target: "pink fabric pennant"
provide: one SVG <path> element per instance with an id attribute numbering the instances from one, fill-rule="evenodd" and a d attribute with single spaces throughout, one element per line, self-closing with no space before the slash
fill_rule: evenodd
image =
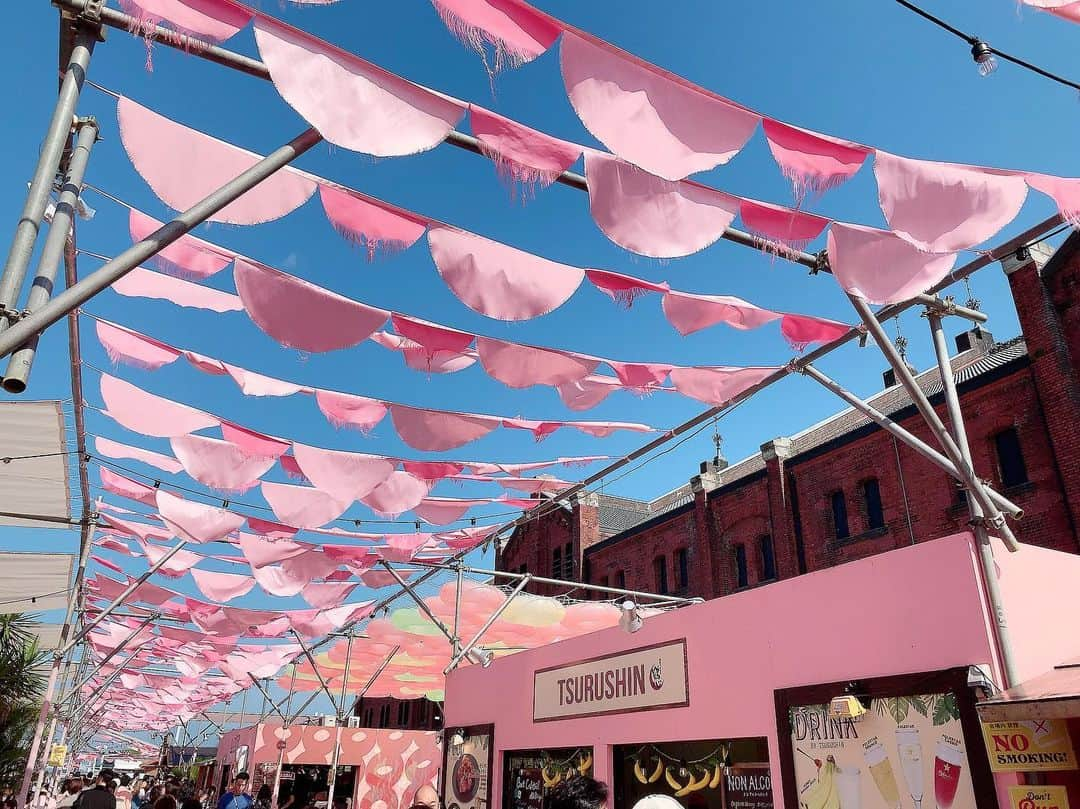
<path id="1" fill-rule="evenodd" d="M 160 199 L 177 212 L 186 210 L 261 160 L 260 156 L 170 120 L 122 96 L 116 105 L 122 143 L 135 168 Z M 258 224 L 280 218 L 303 204 L 315 193 L 315 183 L 286 166 L 207 220 L 240 225 Z"/>
<path id="2" fill-rule="evenodd" d="M 99 519 L 108 527 L 123 535 L 137 537 L 146 540 L 150 538 L 161 539 L 171 539 L 174 535 L 172 531 L 161 525 L 152 525 L 119 518 L 114 515 L 104 513 L 99 515 Z"/>
<path id="3" fill-rule="evenodd" d="M 808 346 L 815 343 L 828 343 L 846 334 L 852 328 L 846 324 L 821 318 L 795 314 L 785 313 L 781 320 L 781 331 L 784 337 L 795 350 L 802 351 Z"/>
<path id="4" fill-rule="evenodd" d="M 931 287 L 946 276 L 955 263 L 956 255 L 952 253 L 938 255 L 926 253 L 890 231 L 842 223 L 834 223 L 830 230 L 828 240 L 828 252 L 831 268 L 837 281 L 848 293 L 876 304 L 887 304 L 907 300 Z"/>
<path id="5" fill-rule="evenodd" d="M 238 296 L 151 271 L 141 267 L 137 267 L 113 283 L 111 288 L 122 296 L 166 300 L 183 307 L 203 309 L 219 313 L 243 310 L 242 302 Z"/>
<path id="6" fill-rule="evenodd" d="M 692 367 L 674 369 L 671 373 L 672 383 L 681 394 L 715 407 L 723 406 L 734 398 L 778 371 L 777 367 Z"/>
<path id="7" fill-rule="evenodd" d="M 98 454 L 107 457 L 117 459 L 131 459 L 145 463 L 165 472 L 175 474 L 181 471 L 183 467 L 175 458 L 165 455 L 100 437 L 95 437 L 95 449 Z"/>
<path id="8" fill-rule="evenodd" d="M 248 527 L 253 531 L 268 538 L 284 538 L 291 537 L 296 534 L 298 530 L 296 527 L 284 525 L 273 521 L 260 519 L 252 517 L 248 517 Z"/>
<path id="9" fill-rule="evenodd" d="M 300 528 L 313 528 L 322 526 L 340 517 L 351 504 L 351 499 L 347 500 L 338 499 L 328 493 L 315 488 L 268 482 L 262 482 L 261 489 L 264 497 L 278 519 L 289 525 L 294 525 Z"/>
<path id="10" fill-rule="evenodd" d="M 504 427 L 531 431 L 538 442 L 561 428 L 572 428 L 591 436 L 599 438 L 605 438 L 617 431 L 622 430 L 639 433 L 649 433 L 657 431 L 647 425 L 629 422 L 607 421 L 543 421 L 520 418 L 506 418 L 502 420 Z"/>
<path id="11" fill-rule="evenodd" d="M 191 542 L 202 543 L 221 540 L 240 528 L 246 519 L 241 515 L 219 508 L 181 498 L 159 489 L 156 496 L 157 508 L 165 525 L 181 538 Z"/>
<path id="12" fill-rule="evenodd" d="M 434 525 L 448 525 L 462 518 L 472 507 L 486 505 L 492 501 L 488 499 L 455 499 L 431 497 L 424 497 L 413 509 L 414 513 L 423 520 Z"/>
<path id="13" fill-rule="evenodd" d="M 858 144 L 824 135 L 765 118 L 763 122 L 763 132 L 771 152 L 785 177 L 792 183 L 794 198 L 800 206 L 808 196 L 816 196 L 838 186 L 857 173 L 872 150 Z"/>
<path id="14" fill-rule="evenodd" d="M 447 461 L 428 461 L 402 460 L 402 468 L 406 471 L 421 479 L 430 483 L 461 473 L 466 466 L 462 463 Z"/>
<path id="15" fill-rule="evenodd" d="M 479 357 L 486 372 L 493 378 L 512 388 L 524 388 L 536 385 L 550 385 L 555 386 L 584 378 L 593 372 L 600 363 L 599 359 L 575 353 L 509 342 L 486 337 L 477 337 L 476 344 Z"/>
<path id="16" fill-rule="evenodd" d="M 305 543 L 296 542 L 288 538 L 273 539 L 244 532 L 240 532 L 238 541 L 244 557 L 253 568 L 262 567 L 296 557 L 311 551 L 311 546 Z"/>
<path id="17" fill-rule="evenodd" d="M 476 351 L 470 348 L 462 352 L 438 351 L 430 352 L 421 345 L 400 335 L 385 331 L 377 331 L 371 336 L 372 341 L 388 349 L 401 353 L 407 366 L 412 369 L 430 373 L 453 373 L 473 365 L 476 361 Z"/>
<path id="18" fill-rule="evenodd" d="M 323 545 L 323 552 L 328 558 L 346 566 L 355 571 L 362 571 L 371 568 L 381 558 L 371 548 L 341 545 L 328 545 Z"/>
<path id="19" fill-rule="evenodd" d="M 181 356 L 181 352 L 153 339 L 107 321 L 97 320 L 95 326 L 97 337 L 109 358 L 114 364 L 123 363 L 146 370 L 156 370 L 173 362 Z"/>
<path id="20" fill-rule="evenodd" d="M 305 601 L 314 608 L 321 609 L 341 606 L 359 585 L 357 582 L 342 581 L 344 582 L 310 582 L 302 589 L 301 594 Z"/>
<path id="21" fill-rule="evenodd" d="M 365 340 L 388 319 L 390 313 L 344 297 L 299 278 L 239 256 L 234 264 L 234 276 L 238 292 L 251 319 L 267 334 L 285 346 L 318 353 L 351 347 Z"/>
<path id="22" fill-rule="evenodd" d="M 291 446 L 290 442 L 257 432 L 248 428 L 229 422 L 222 421 L 220 425 L 223 440 L 238 446 L 244 452 L 254 457 L 278 459 Z"/>
<path id="23" fill-rule="evenodd" d="M 218 43 L 228 40 L 251 21 L 252 13 L 243 6 L 230 0 L 120 0 L 120 7 L 138 21 L 132 33 L 147 35 L 157 25 L 165 25 L 181 36 L 192 37 Z"/>
<path id="24" fill-rule="evenodd" d="M 458 354 L 465 352 L 471 345 L 475 337 L 472 333 L 461 331 L 420 319 L 397 313 L 392 313 L 391 322 L 397 333 L 420 347 L 426 357 L 433 357 L 440 352 Z"/>
<path id="25" fill-rule="evenodd" d="M 289 614 L 291 626 L 295 631 L 305 636 L 312 637 L 326 634 L 336 630 L 348 623 L 359 621 L 371 614 L 373 603 L 369 601 L 359 604 L 345 605 L 324 610 L 296 611 Z"/>
<path id="26" fill-rule="evenodd" d="M 688 181 L 672 182 L 650 174 L 622 161 L 597 151 L 587 150 L 585 156 L 591 214 L 597 225 L 609 239 L 627 250 L 654 258 L 674 258 L 689 255 L 705 248 L 719 239 L 738 213 L 739 201 L 735 196 Z"/>
<path id="27" fill-rule="evenodd" d="M 321 182 L 319 189 L 322 205 L 329 221 L 336 231 L 349 242 L 365 248 L 370 262 L 379 254 L 396 253 L 409 248 L 422 237 L 427 227 L 427 222 L 414 214 L 349 189 L 342 188 Z"/>
<path id="28" fill-rule="evenodd" d="M 286 397 L 307 390 L 304 386 L 272 377 L 266 376 L 250 370 L 223 363 L 225 370 L 245 395 L 260 397 Z"/>
<path id="29" fill-rule="evenodd" d="M 191 477 L 210 488 L 226 493 L 238 494 L 250 490 L 275 463 L 275 458 L 248 454 L 239 446 L 230 442 L 197 435 L 173 437 L 170 442 L 175 454 Z"/>
<path id="30" fill-rule="evenodd" d="M 667 282 L 657 283 L 619 273 L 602 270 L 590 269 L 585 271 L 586 277 L 598 290 L 609 296 L 613 300 L 626 308 L 630 308 L 637 297 L 651 292 L 664 293 L 671 290 Z"/>
<path id="31" fill-rule="evenodd" d="M 574 109 L 588 130 L 615 154 L 657 176 L 673 181 L 727 162 L 744 147 L 762 118 L 757 114 L 720 97 L 586 34 L 566 31 L 561 44 L 561 66 L 565 87 Z"/>
<path id="32" fill-rule="evenodd" d="M 431 543 L 433 537 L 428 533 L 410 533 L 406 534 L 386 534 L 386 547 L 382 549 L 383 558 L 389 562 L 406 563 L 410 561 L 421 551 Z"/>
<path id="33" fill-rule="evenodd" d="M 1030 188 L 1052 197 L 1063 219 L 1074 227 L 1080 227 L 1080 178 L 1061 178 L 1042 174 L 1030 173 L 1024 176 Z"/>
<path id="34" fill-rule="evenodd" d="M 324 578 L 337 570 L 339 566 L 339 562 L 326 556 L 321 549 L 313 549 L 304 554 L 282 561 L 280 565 L 284 576 L 291 580 L 297 580 L 303 582 Z"/>
<path id="35" fill-rule="evenodd" d="M 105 559 L 95 554 L 91 554 L 90 557 L 96 563 L 116 573 L 123 574 L 123 568 L 119 565 L 111 561 Z"/>
<path id="36" fill-rule="evenodd" d="M 356 429 L 365 434 L 369 432 L 384 418 L 387 412 L 387 405 L 378 400 L 356 395 L 325 390 L 317 389 L 315 395 L 317 405 L 330 424 L 338 428 L 345 427 Z"/>
<path id="37" fill-rule="evenodd" d="M 557 21 L 520 0 L 432 0 L 436 10 L 451 34 L 464 44 L 475 50 L 484 58 L 485 65 L 492 74 L 507 65 L 515 67 L 533 60 L 553 45 L 562 30 Z M 494 63 L 489 65 L 485 49 L 489 45 L 494 51 Z"/>
<path id="38" fill-rule="evenodd" d="M 760 308 L 735 296 L 714 296 L 672 291 L 663 296 L 662 307 L 666 318 L 679 333 L 685 336 L 720 323 L 742 330 L 754 329 L 781 317 L 780 313 Z"/>
<path id="39" fill-rule="evenodd" d="M 544 188 L 550 185 L 580 157 L 583 151 L 582 146 L 555 138 L 472 104 L 469 106 L 471 127 L 483 153 L 495 163 L 497 174 L 513 188 L 520 187 L 520 197 L 524 201 L 533 195 L 537 187 Z"/>
<path id="40" fill-rule="evenodd" d="M 290 576 L 286 569 L 280 566 L 270 565 L 258 568 L 252 568 L 252 574 L 255 580 L 267 594 L 279 597 L 290 597 L 300 594 L 308 580 Z"/>
<path id="41" fill-rule="evenodd" d="M 113 537 L 106 536 L 94 541 L 95 545 L 113 552 L 120 553 L 127 556 L 131 556 L 135 555 L 128 544 Z"/>
<path id="42" fill-rule="evenodd" d="M 155 487 L 133 480 L 109 469 L 101 465 L 99 469 L 102 488 L 106 491 L 154 507 L 157 490 Z"/>
<path id="43" fill-rule="evenodd" d="M 426 451 L 440 451 L 452 449 L 483 437 L 499 426 L 502 420 L 498 417 L 430 410 L 394 404 L 389 407 L 394 426 L 400 438 L 411 448 Z"/>
<path id="44" fill-rule="evenodd" d="M 224 269 L 235 257 L 234 253 L 190 235 L 186 234 L 161 250 L 152 258 L 153 263 L 164 273 L 181 278 L 194 279 L 204 279 Z M 134 244 L 140 242 L 164 226 L 161 222 L 133 208 L 129 212 L 129 233 Z"/>
<path id="45" fill-rule="evenodd" d="M 897 235 L 929 253 L 949 253 L 970 248 L 990 238 L 1016 217 L 1026 198 L 1027 185 L 1022 174 L 955 164 L 908 159 L 877 150 L 875 154 L 874 168 L 881 208 L 890 227 Z"/>
<path id="46" fill-rule="evenodd" d="M 431 227 L 428 238 L 432 256 L 440 275 L 456 296 L 471 309 L 492 318 L 510 321 L 526 320 L 549 313 L 566 302 L 579 286 L 584 277 L 584 270 L 546 259 L 470 233 L 446 226 Z"/>
<path id="47" fill-rule="evenodd" d="M 200 555 L 182 548 L 171 556 L 157 571 L 161 574 L 171 578 L 181 578 L 189 571 L 193 572 L 196 565 L 204 558 Z M 153 544 L 148 541 L 139 539 L 139 543 L 143 550 L 150 565 L 157 564 L 165 554 L 169 552 L 171 548 Z"/>
<path id="48" fill-rule="evenodd" d="M 398 470 L 392 473 L 369 493 L 358 499 L 379 515 L 394 518 L 416 506 L 428 493 L 431 486 L 408 472 Z"/>
<path id="49" fill-rule="evenodd" d="M 224 363 L 217 360 L 206 356 L 199 353 L 184 349 L 181 353 L 191 366 L 197 370 L 208 375 L 218 376 L 227 374 Z"/>
<path id="50" fill-rule="evenodd" d="M 199 410 L 151 394 L 127 382 L 107 374 L 101 374 L 100 391 L 106 407 L 107 414 L 124 427 L 135 432 L 154 437 L 171 437 L 190 433 L 220 424 L 216 418 Z"/>
<path id="51" fill-rule="evenodd" d="M 603 401 L 613 392 L 623 388 L 622 384 L 617 378 L 601 375 L 590 375 L 582 379 L 569 382 L 556 386 L 556 390 L 563 403 L 571 410 L 580 411 L 591 409 Z"/>
<path id="52" fill-rule="evenodd" d="M 311 482 L 301 469 L 296 459 L 293 455 L 285 454 L 278 458 L 281 467 L 289 479 L 306 484 L 310 484 Z"/>
<path id="53" fill-rule="evenodd" d="M 739 202 L 739 216 L 746 229 L 761 240 L 768 249 L 780 254 L 804 250 L 823 233 L 830 220 L 798 210 L 763 202 L 742 198 Z"/>
<path id="54" fill-rule="evenodd" d="M 280 96 L 331 143 L 351 150 L 384 157 L 412 154 L 430 149 L 439 144 L 464 116 L 465 106 L 458 101 L 410 82 L 282 22 L 260 14 L 255 19 L 255 38 L 261 56 Z"/>
<path id="55" fill-rule="evenodd" d="M 339 500 L 350 502 L 366 495 L 386 480 L 395 469 L 395 464 L 386 458 L 360 453 L 336 451 L 314 447 L 293 442 L 293 454 L 300 469 L 312 485 Z"/>
<path id="56" fill-rule="evenodd" d="M 620 383 L 631 390 L 640 393 L 644 393 L 662 385 L 669 373 L 675 366 L 670 364 L 658 363 L 633 363 L 608 360 L 607 362 L 615 372 Z"/>
<path id="57" fill-rule="evenodd" d="M 391 586 L 398 586 L 398 582 L 390 572 L 383 570 L 370 570 L 361 573 L 359 577 L 365 586 L 372 589 L 379 589 Z M 407 581 L 412 577 L 412 571 L 394 570 L 400 578 Z"/>

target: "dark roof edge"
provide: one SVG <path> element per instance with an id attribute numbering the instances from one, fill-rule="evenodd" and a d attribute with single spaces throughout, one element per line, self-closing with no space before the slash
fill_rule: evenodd
<path id="1" fill-rule="evenodd" d="M 602 550 L 609 546 L 670 520 L 694 509 L 695 502 L 692 500 L 687 503 L 664 512 L 646 521 L 639 523 L 624 531 L 613 535 L 585 549 L 583 555 L 588 556 L 594 552 Z"/>
<path id="2" fill-rule="evenodd" d="M 1041 273 L 1044 278 L 1052 276 L 1058 272 L 1062 267 L 1080 251 L 1080 231 L 1074 228 L 1069 236 L 1051 256 L 1043 267 Z"/>

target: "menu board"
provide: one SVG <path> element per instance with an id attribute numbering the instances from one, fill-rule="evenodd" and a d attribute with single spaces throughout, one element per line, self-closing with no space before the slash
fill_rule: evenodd
<path id="1" fill-rule="evenodd" d="M 583 747 L 521 751 L 509 751 L 504 754 L 503 809 L 542 809 L 548 791 L 566 779 L 579 775 L 592 775 L 592 748 Z"/>
<path id="2" fill-rule="evenodd" d="M 540 768 L 527 767 L 513 770 L 511 775 L 510 788 L 510 804 L 513 809 L 542 809 L 543 803 L 543 789 L 542 772 Z"/>
<path id="3" fill-rule="evenodd" d="M 724 790 L 723 797 L 725 809 L 773 809 L 772 778 L 770 768 L 766 763 L 759 765 L 735 765 L 724 768 Z"/>
<path id="4" fill-rule="evenodd" d="M 443 785 L 443 805 L 448 809 L 488 809 L 491 805 L 491 770 L 493 751 L 493 726 L 488 725 L 462 729 L 464 741 L 461 745 L 446 744 L 442 771 Z"/>
<path id="5" fill-rule="evenodd" d="M 790 707 L 790 721 L 798 804 L 805 809 L 922 809 L 922 804 L 939 809 L 975 809 L 975 797 L 958 704 L 952 692 L 872 699 L 866 713 L 856 718 L 831 717 L 827 704 Z"/>

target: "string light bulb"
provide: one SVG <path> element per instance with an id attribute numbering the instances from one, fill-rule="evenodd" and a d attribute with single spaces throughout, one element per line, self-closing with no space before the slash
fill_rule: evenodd
<path id="1" fill-rule="evenodd" d="M 992 73 L 997 68 L 998 64 L 993 52 L 988 44 L 977 38 L 972 42 L 971 53 L 981 76 L 985 77 Z"/>

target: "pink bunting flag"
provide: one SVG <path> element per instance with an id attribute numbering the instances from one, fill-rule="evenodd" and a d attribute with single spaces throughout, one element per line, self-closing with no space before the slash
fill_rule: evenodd
<path id="1" fill-rule="evenodd" d="M 293 442 L 293 454 L 302 473 L 315 487 L 340 500 L 350 502 L 366 495 L 389 478 L 395 468 L 395 463 L 383 457 L 364 454 L 323 449 Z"/>
<path id="2" fill-rule="evenodd" d="M 310 582 L 302 589 L 301 594 L 305 601 L 314 608 L 323 609 L 341 606 L 359 585 L 355 582 L 345 581 L 341 582 Z"/>
<path id="3" fill-rule="evenodd" d="M 763 122 L 763 132 L 773 156 L 785 177 L 792 183 L 794 198 L 800 206 L 808 196 L 817 196 L 841 184 L 857 173 L 872 150 L 856 143 L 824 135 L 766 118 Z"/>
<path id="4" fill-rule="evenodd" d="M 476 499 L 455 499 L 431 497 L 424 497 L 413 509 L 414 513 L 423 520 L 434 525 L 448 525 L 462 518 L 470 508 L 489 504 L 492 500 L 488 498 Z"/>
<path id="5" fill-rule="evenodd" d="M 890 227 L 897 235 L 929 253 L 950 253 L 970 248 L 990 238 L 1016 217 L 1026 198 L 1027 185 L 1022 174 L 962 165 L 909 159 L 876 150 L 874 166 L 881 208 Z"/>
<path id="6" fill-rule="evenodd" d="M 240 297 L 249 316 L 264 332 L 285 346 L 318 353 L 351 347 L 365 340 L 388 319 L 390 313 L 341 296 L 304 280 L 243 257 L 238 257 L 234 266 L 234 277 Z"/>
<path id="7" fill-rule="evenodd" d="M 433 535 L 426 533 L 409 533 L 407 534 L 388 534 L 386 538 L 387 546 L 382 549 L 383 558 L 389 562 L 405 563 L 410 561 L 421 551 L 431 543 Z"/>
<path id="8" fill-rule="evenodd" d="M 102 374 L 100 385 L 101 396 L 106 406 L 106 413 L 125 428 L 148 436 L 161 437 L 171 437 L 190 433 L 219 424 L 216 418 L 193 408 L 158 397 L 124 381 L 107 374 Z"/>
<path id="9" fill-rule="evenodd" d="M 134 297 L 167 300 L 179 306 L 209 310 L 218 313 L 243 310 L 242 302 L 238 296 L 151 271 L 141 267 L 137 267 L 113 283 L 111 287 L 116 293 L 129 297 Z"/>
<path id="10" fill-rule="evenodd" d="M 301 635 L 312 637 L 323 635 L 336 630 L 349 623 L 357 622 L 370 615 L 374 603 L 369 601 L 358 604 L 345 605 L 324 610 L 296 611 L 290 613 L 289 618 L 292 628 Z"/>
<path id="11" fill-rule="evenodd" d="M 478 52 L 484 59 L 485 65 L 491 73 L 497 73 L 506 65 L 517 67 L 534 59 L 552 46 L 562 30 L 557 21 L 520 0 L 431 0 L 449 32 L 464 44 Z M 494 50 L 494 61 L 489 64 L 485 48 L 489 46 Z"/>
<path id="12" fill-rule="evenodd" d="M 268 482 L 262 482 L 261 487 L 262 493 L 277 518 L 286 524 L 304 528 L 313 528 L 322 526 L 340 517 L 351 503 L 351 499 L 341 500 L 328 493 L 315 488 Z"/>
<path id="13" fill-rule="evenodd" d="M 123 519 L 111 514 L 99 514 L 99 519 L 107 526 L 122 535 L 136 537 L 146 540 L 150 538 L 161 539 L 171 539 L 174 535 L 172 531 L 161 525 L 152 525 Z"/>
<path id="14" fill-rule="evenodd" d="M 217 43 L 227 40 L 250 22 L 252 13 L 241 5 L 230 0 L 120 0 L 120 7 L 137 21 L 132 32 L 146 36 L 158 25 L 166 25 L 178 34 L 178 41 L 183 42 L 179 37 L 192 37 Z"/>
<path id="15" fill-rule="evenodd" d="M 703 249 L 718 240 L 733 221 L 739 209 L 739 199 L 726 193 L 687 181 L 674 182 L 655 176 L 601 152 L 586 150 L 585 164 L 592 218 L 607 237 L 620 246 L 638 254 L 655 258 L 674 258 L 689 255 Z"/>
<path id="16" fill-rule="evenodd" d="M 742 330 L 754 329 L 781 317 L 780 313 L 760 308 L 734 296 L 714 296 L 672 291 L 664 295 L 662 306 L 666 318 L 679 333 L 685 336 L 720 323 Z"/>
<path id="17" fill-rule="evenodd" d="M 1080 178 L 1061 178 L 1042 174 L 1030 173 L 1025 176 L 1026 181 L 1030 187 L 1051 197 L 1054 201 L 1063 219 L 1074 227 L 1080 227 Z"/>
<path id="18" fill-rule="evenodd" d="M 186 234 L 161 250 L 152 258 L 153 263 L 164 273 L 181 278 L 194 279 L 204 279 L 224 269 L 235 257 L 234 253 L 190 235 Z M 165 225 L 161 222 L 133 208 L 129 212 L 129 231 L 133 243 L 139 243 Z"/>
<path id="19" fill-rule="evenodd" d="M 316 548 L 298 556 L 282 561 L 280 565 L 284 576 L 290 580 L 305 582 L 317 579 L 322 579 L 332 574 L 338 569 L 339 565 L 337 561 L 326 556 L 321 549 Z"/>
<path id="20" fill-rule="evenodd" d="M 563 403 L 571 410 L 580 411 L 591 409 L 601 403 L 614 391 L 623 389 L 623 385 L 617 378 L 603 375 L 590 375 L 586 377 L 556 386 L 556 390 Z"/>
<path id="21" fill-rule="evenodd" d="M 956 257 L 954 253 L 938 255 L 923 252 L 894 233 L 858 225 L 834 223 L 829 232 L 828 241 L 828 252 L 831 268 L 838 283 L 850 294 L 876 304 L 894 303 L 906 300 L 926 290 L 944 278 L 953 267 Z"/>
<path id="22" fill-rule="evenodd" d="M 671 371 L 671 380 L 676 389 L 682 394 L 715 407 L 722 407 L 736 397 L 780 370 L 774 367 L 694 367 L 692 368 L 677 368 Z"/>
<path id="23" fill-rule="evenodd" d="M 251 456 L 270 459 L 277 459 L 292 446 L 290 442 L 270 436 L 230 422 L 222 421 L 220 425 L 223 440 L 236 445 L 244 452 Z"/>
<path id="24" fill-rule="evenodd" d="M 252 517 L 248 517 L 248 527 L 253 531 L 268 538 L 282 538 L 291 537 L 296 534 L 298 530 L 296 527 L 288 526 L 272 521 L 259 519 Z"/>
<path id="25" fill-rule="evenodd" d="M 250 490 L 275 463 L 275 458 L 249 454 L 236 444 L 203 436 L 187 435 L 172 438 L 170 443 L 175 454 L 191 477 L 204 485 L 225 493 L 239 494 Z"/>
<path id="26" fill-rule="evenodd" d="M 191 542 L 201 543 L 221 540 L 240 528 L 246 519 L 241 515 L 219 508 L 187 500 L 163 491 L 159 490 L 156 497 L 157 508 L 165 525 L 181 538 Z"/>
<path id="27" fill-rule="evenodd" d="M 133 459 L 152 466 L 162 471 L 174 474 L 182 471 L 183 467 L 175 458 L 165 455 L 100 437 L 95 437 L 95 449 L 98 454 L 107 457 L 117 459 Z"/>
<path id="28" fill-rule="evenodd" d="M 430 488 L 428 484 L 405 471 L 393 471 L 388 478 L 369 493 L 358 498 L 378 515 L 394 518 L 416 506 L 427 495 Z"/>
<path id="29" fill-rule="evenodd" d="M 431 373 L 453 373 L 473 365 L 476 361 L 476 351 L 470 348 L 462 352 L 438 351 L 430 352 L 421 345 L 400 335 L 385 331 L 377 331 L 371 336 L 372 341 L 387 349 L 401 353 L 407 366 L 412 369 Z"/>
<path id="30" fill-rule="evenodd" d="M 739 216 L 745 228 L 760 239 L 765 248 L 779 255 L 790 255 L 795 252 L 804 250 L 823 233 L 830 220 L 798 210 L 763 202 L 742 198 L 739 202 Z"/>
<path id="31" fill-rule="evenodd" d="M 115 563 L 94 554 L 90 554 L 90 559 L 102 566 L 116 573 L 123 574 L 123 568 Z"/>
<path id="32" fill-rule="evenodd" d="M 117 103 L 117 113 L 122 143 L 135 168 L 162 201 L 174 210 L 185 211 L 260 161 L 260 156 L 174 122 L 122 96 Z M 207 220 L 240 225 L 258 224 L 280 218 L 306 202 L 314 193 L 316 183 L 286 166 Z"/>
<path id="33" fill-rule="evenodd" d="M 337 428 L 346 427 L 356 429 L 365 434 L 369 432 L 384 418 L 387 412 L 387 405 L 381 401 L 357 395 L 317 389 L 315 395 L 317 405 L 330 424 Z"/>
<path id="34" fill-rule="evenodd" d="M 674 366 L 670 364 L 660 363 L 635 363 L 607 360 L 609 364 L 615 372 L 620 383 L 625 387 L 639 394 L 647 393 L 656 388 L 661 386 Z"/>
<path id="35" fill-rule="evenodd" d="M 171 347 L 145 336 L 104 320 L 96 320 L 95 327 L 97 336 L 109 359 L 115 364 L 125 363 L 146 370 L 156 370 L 173 362 L 181 356 L 181 352 Z"/>
<path id="36" fill-rule="evenodd" d="M 610 271 L 591 269 L 585 271 L 586 278 L 599 290 L 627 309 L 631 307 L 636 298 L 649 292 L 664 293 L 671 289 L 666 282 L 657 283 Z"/>
<path id="37" fill-rule="evenodd" d="M 201 562 L 204 557 L 186 549 L 178 550 L 164 562 L 157 571 L 163 575 L 173 578 L 181 578 L 190 570 L 193 574 L 195 566 Z M 143 550 L 150 565 L 157 564 L 172 548 L 153 544 L 145 540 L 138 539 L 140 546 Z"/>
<path id="38" fill-rule="evenodd" d="M 759 115 L 612 46 L 607 42 L 578 31 L 564 32 L 560 52 L 563 79 L 571 103 L 588 130 L 617 155 L 655 175 L 672 181 L 726 163 L 743 148 L 762 119 Z"/>
<path id="39" fill-rule="evenodd" d="M 336 231 L 351 243 L 366 248 L 368 261 L 373 261 L 377 254 L 397 253 L 410 247 L 424 235 L 428 223 L 416 215 L 353 190 L 323 182 L 319 187 L 320 198 L 327 218 Z"/>
<path id="40" fill-rule="evenodd" d="M 270 595 L 280 597 L 291 597 L 299 594 L 308 580 L 289 575 L 288 570 L 281 566 L 268 565 L 260 568 L 252 568 L 252 574 L 254 578 L 265 592 Z"/>
<path id="41" fill-rule="evenodd" d="M 411 448 L 426 451 L 442 451 L 456 448 L 482 437 L 497 428 L 503 421 L 498 417 L 414 408 L 393 403 L 389 408 L 394 426 L 400 438 Z"/>
<path id="42" fill-rule="evenodd" d="M 106 491 L 154 507 L 157 490 L 153 487 L 126 477 L 101 465 L 99 469 L 102 488 Z"/>
<path id="43" fill-rule="evenodd" d="M 428 236 L 432 256 L 440 275 L 457 297 L 473 310 L 492 318 L 510 321 L 526 320 L 549 313 L 566 302 L 579 286 L 585 274 L 578 268 L 548 260 L 488 239 L 447 226 L 432 227 Z"/>
<path id="44" fill-rule="evenodd" d="M 475 337 L 472 333 L 461 331 L 424 320 L 396 313 L 392 313 L 391 323 L 398 333 L 419 347 L 428 361 L 440 353 L 462 354 L 470 347 Z"/>
<path id="45" fill-rule="evenodd" d="M 259 536 L 240 531 L 238 541 L 244 557 L 253 568 L 261 567 L 294 558 L 310 551 L 312 546 L 306 543 L 299 543 L 287 538 L 281 538 L 273 539 L 267 536 Z M 249 518 L 249 527 L 251 522 Z"/>
<path id="46" fill-rule="evenodd" d="M 846 324 L 821 318 L 792 314 L 784 314 L 781 320 L 781 331 L 784 337 L 795 350 L 801 352 L 808 346 L 815 343 L 827 343 L 840 338 L 849 332 L 851 327 Z"/>
<path id="47" fill-rule="evenodd" d="M 476 344 L 479 357 L 486 372 L 493 378 L 512 388 L 524 388 L 536 385 L 548 385 L 555 386 L 584 378 L 593 372 L 600 363 L 599 359 L 576 353 L 509 342 L 486 337 L 477 337 Z"/>
<path id="48" fill-rule="evenodd" d="M 402 469 L 427 482 L 432 484 L 439 480 L 461 473 L 465 468 L 465 464 L 451 461 L 430 461 L 402 460 Z"/>
<path id="49" fill-rule="evenodd" d="M 255 20 L 255 40 L 279 95 L 330 142 L 351 150 L 382 157 L 406 155 L 428 150 L 439 144 L 463 117 L 466 107 L 460 102 L 410 82 L 362 59 L 270 17 L 259 14 Z"/>
<path id="50" fill-rule="evenodd" d="M 562 428 L 572 428 L 591 436 L 601 438 L 607 437 L 619 430 L 641 433 L 657 432 L 652 428 L 643 424 L 627 422 L 605 421 L 544 421 L 519 418 L 503 418 L 502 423 L 505 428 L 526 430 L 533 433 L 535 440 L 540 441 L 549 435 Z"/>
<path id="51" fill-rule="evenodd" d="M 245 395 L 260 397 L 286 397 L 301 392 L 311 392 L 305 386 L 268 376 L 246 369 L 223 363 L 224 369 Z"/>
<path id="52" fill-rule="evenodd" d="M 475 105 L 469 105 L 471 127 L 484 155 L 494 162 L 498 175 L 513 188 L 520 187 L 520 198 L 525 202 L 534 194 L 537 187 L 544 188 L 550 185 L 582 155 L 583 147 L 545 134 Z"/>

